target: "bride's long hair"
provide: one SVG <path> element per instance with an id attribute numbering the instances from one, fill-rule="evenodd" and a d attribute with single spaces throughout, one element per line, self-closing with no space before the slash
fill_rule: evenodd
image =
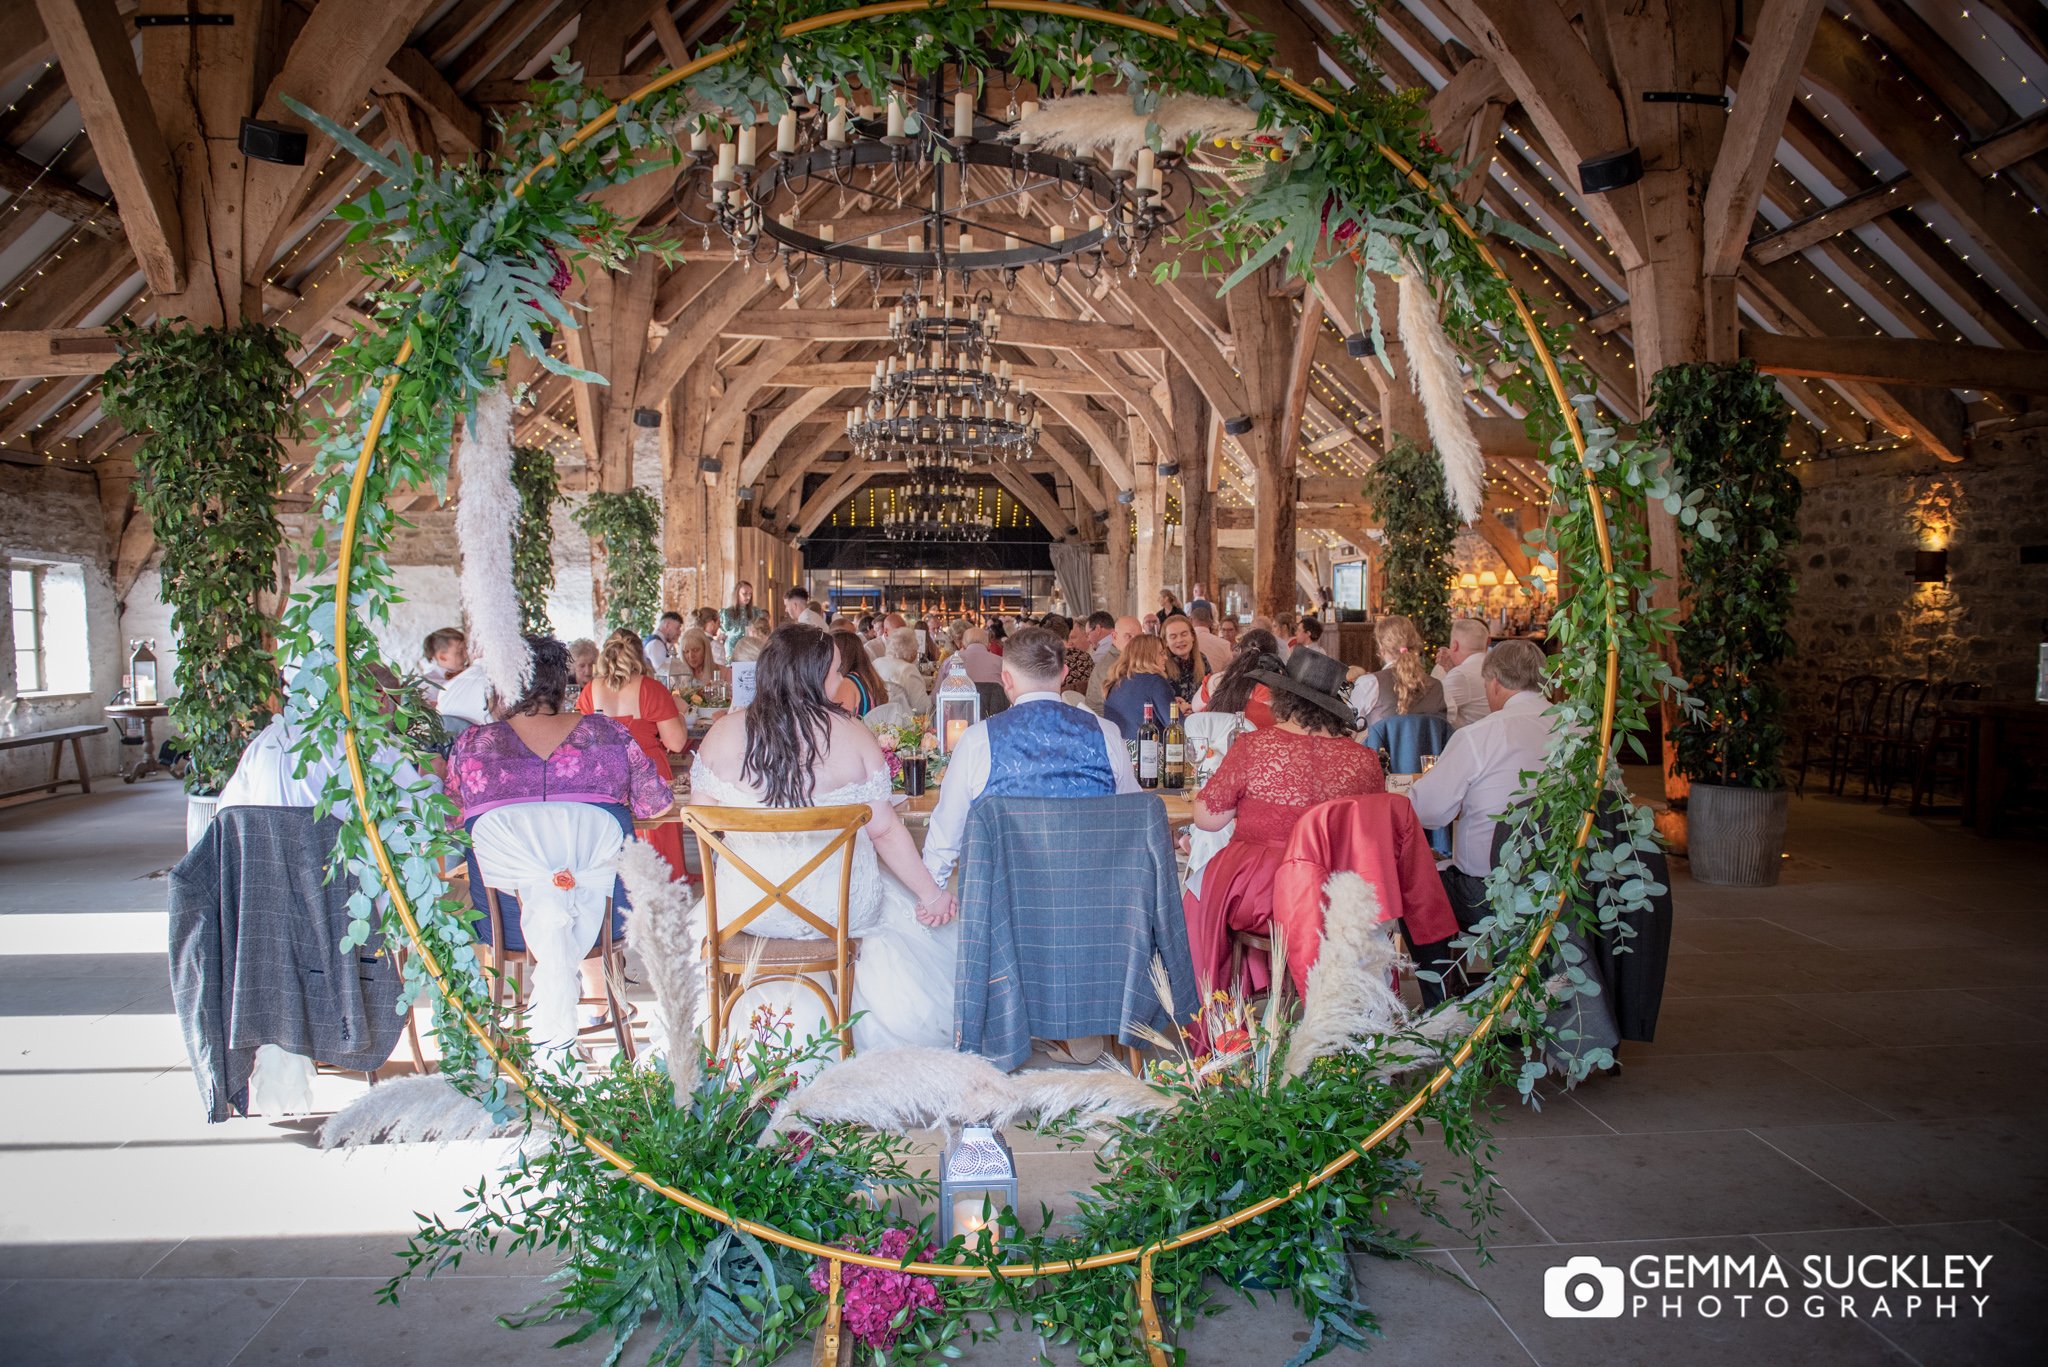
<path id="1" fill-rule="evenodd" d="M 816 771 L 825 751 L 834 715 L 843 715 L 826 696 L 825 682 L 836 653 L 827 630 L 803 624 L 788 624 L 774 632 L 757 661 L 755 697 L 746 709 L 743 778 L 761 791 L 768 806 L 782 808 L 810 805 Z"/>

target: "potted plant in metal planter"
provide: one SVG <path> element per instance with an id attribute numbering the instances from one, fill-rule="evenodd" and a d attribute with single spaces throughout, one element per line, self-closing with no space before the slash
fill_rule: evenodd
<path id="1" fill-rule="evenodd" d="M 295 394 L 299 378 L 289 356 L 296 339 L 281 329 L 258 325 L 194 328 L 173 320 L 147 325 L 115 324 L 122 359 L 106 373 L 104 389 L 108 413 L 142 438 L 135 453 L 137 501 L 162 549 L 160 594 L 171 611 L 176 653 L 175 688 L 165 701 L 187 754 L 188 843 L 194 843 L 210 821 L 220 792 L 251 738 L 268 721 L 270 700 L 281 690 L 271 644 L 273 625 L 259 597 L 278 592 L 277 556 L 282 534 L 276 510 L 286 462 L 283 437 L 298 435 Z"/>
<path id="2" fill-rule="evenodd" d="M 1718 514 L 1704 535 L 1689 508 L 1679 514 L 1688 534 L 1682 560 L 1686 615 L 1676 640 L 1680 668 L 1697 703 L 1671 731 L 1675 770 L 1691 784 L 1685 815 L 1692 875 L 1702 882 L 1754 886 L 1777 883 L 1788 812 L 1782 769 L 1786 697 L 1775 671 L 1791 650 L 1788 625 L 1795 582 L 1788 555 L 1797 538 L 1801 487 L 1782 456 L 1789 412 L 1773 383 L 1746 361 L 1735 364 L 1691 364 L 1668 367 L 1653 380 L 1651 424 L 1671 452 L 1674 469 Z"/>

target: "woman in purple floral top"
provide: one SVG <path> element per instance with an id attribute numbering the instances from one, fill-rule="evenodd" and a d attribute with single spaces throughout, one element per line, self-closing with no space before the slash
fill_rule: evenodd
<path id="1" fill-rule="evenodd" d="M 661 815 L 674 805 L 672 789 L 625 727 L 610 718 L 562 710 L 572 669 L 565 646 L 551 637 L 527 636 L 533 660 L 532 680 L 525 694 L 501 711 L 502 720 L 469 728 L 457 738 L 447 769 L 447 786 L 465 825 L 489 810 L 525 802 L 579 802 L 622 807 L 641 820 Z M 500 896 L 507 950 L 523 950 L 515 898 Z M 481 911 L 482 882 L 471 859 L 471 885 Z M 614 912 L 614 934 L 623 933 L 623 914 Z M 488 921 L 479 926 L 479 939 L 488 941 Z"/>

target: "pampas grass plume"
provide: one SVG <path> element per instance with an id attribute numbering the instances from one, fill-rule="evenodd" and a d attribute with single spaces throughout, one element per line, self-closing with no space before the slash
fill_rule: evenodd
<path id="1" fill-rule="evenodd" d="M 480 657 L 493 693 L 504 701 L 521 697 L 532 678 L 532 660 L 521 630 L 520 611 L 512 570 L 511 550 L 520 510 L 519 495 L 513 483 L 513 396 L 501 383 L 482 393 L 457 456 L 459 484 L 456 524 L 460 561 L 460 593 L 468 625 L 471 652 Z"/>
<path id="2" fill-rule="evenodd" d="M 1410 384 L 1420 398 L 1431 437 L 1444 470 L 1446 495 L 1464 524 L 1473 523 L 1481 512 L 1484 494 L 1484 459 L 1469 419 L 1462 375 L 1456 351 L 1444 330 L 1435 299 L 1424 274 L 1412 257 L 1404 257 L 1405 269 L 1398 281 L 1398 326 L 1407 361 Z"/>
<path id="3" fill-rule="evenodd" d="M 684 885 L 673 880 L 671 866 L 649 843 L 631 840 L 622 851 L 616 866 L 630 898 L 626 939 L 639 955 L 655 991 L 667 1065 L 676 1105 L 685 1105 L 696 1089 L 702 1073 L 703 1050 L 697 1024 L 705 1016 L 706 968 L 699 954 L 704 932 L 699 904 Z"/>
<path id="4" fill-rule="evenodd" d="M 1285 1068 L 1288 1078 L 1303 1074 L 1316 1059 L 1348 1050 L 1355 1041 L 1402 1030 L 1408 1023 L 1408 1009 L 1388 984 L 1389 971 L 1399 959 L 1392 942 L 1379 920 L 1379 902 L 1374 888 L 1355 872 L 1341 871 L 1331 874 L 1324 887 L 1327 904 L 1320 952 L 1309 972 L 1301 1018 L 1292 1035 Z"/>
<path id="5" fill-rule="evenodd" d="M 440 1073 L 390 1079 L 370 1088 L 364 1095 L 328 1119 L 319 1132 L 319 1146 L 326 1149 L 379 1143 L 434 1143 L 491 1138 L 523 1129 L 517 1122 L 501 1128 L 482 1104 L 460 1092 Z"/>

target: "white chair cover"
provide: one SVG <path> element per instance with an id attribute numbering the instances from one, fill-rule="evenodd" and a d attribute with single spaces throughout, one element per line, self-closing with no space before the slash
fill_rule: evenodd
<path id="1" fill-rule="evenodd" d="M 1184 717 L 1187 744 L 1193 749 L 1198 768 L 1212 768 L 1221 759 L 1237 736 L 1256 728 L 1241 713 L 1195 712 Z M 1234 829 L 1234 821 L 1215 832 L 1189 827 L 1190 847 L 1185 878 L 1188 891 L 1199 898 L 1205 864 L 1227 844 Z"/>
<path id="2" fill-rule="evenodd" d="M 905 702 L 893 699 L 887 702 L 872 707 L 862 720 L 871 727 L 887 725 L 896 725 L 910 721 L 914 714 Z"/>
<path id="3" fill-rule="evenodd" d="M 580 963 L 597 940 L 625 836 L 615 818 L 603 809 L 584 803 L 518 803 L 492 810 L 476 820 L 470 834 L 484 884 L 519 898 L 521 933 L 533 964 L 526 1016 L 530 1039 L 539 1047 L 566 1047 L 576 1040 Z M 569 887 L 558 886 L 557 875 L 565 873 Z"/>

